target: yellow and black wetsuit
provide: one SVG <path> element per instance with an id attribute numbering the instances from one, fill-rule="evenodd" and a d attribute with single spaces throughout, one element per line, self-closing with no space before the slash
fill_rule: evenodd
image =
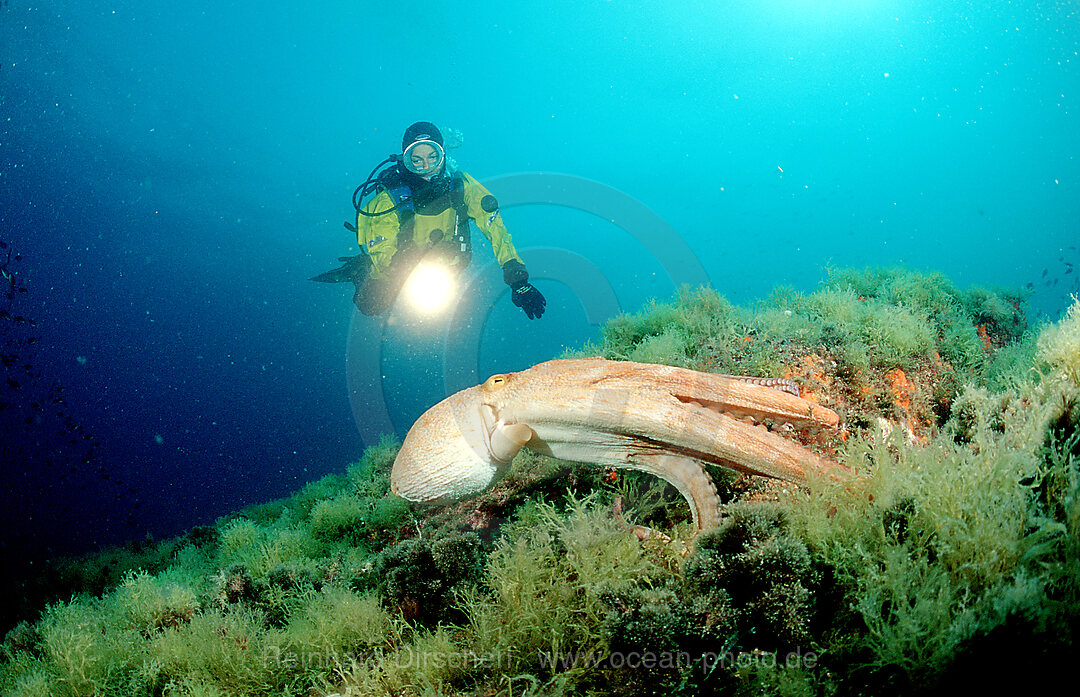
<path id="1" fill-rule="evenodd" d="M 472 221 L 491 243 L 497 261 L 503 269 L 505 283 L 527 282 L 528 274 L 497 209 L 487 211 L 481 202 L 494 200 L 489 191 L 469 174 L 463 172 L 452 175 L 440 175 L 429 182 L 406 174 L 400 184 L 408 194 L 405 201 L 400 200 L 402 188 L 383 187 L 357 214 L 357 240 L 370 259 L 371 267 L 366 279 L 357 289 L 354 301 L 363 314 L 378 315 L 385 311 L 393 301 L 409 272 L 424 255 L 436 253 L 458 273 L 469 263 L 468 220 Z"/>

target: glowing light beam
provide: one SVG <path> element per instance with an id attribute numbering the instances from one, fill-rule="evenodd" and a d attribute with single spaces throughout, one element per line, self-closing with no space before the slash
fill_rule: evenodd
<path id="1" fill-rule="evenodd" d="M 412 273 L 406 283 L 404 291 L 412 307 L 417 311 L 426 315 L 436 314 L 445 309 L 453 295 L 454 285 L 453 279 L 446 269 L 440 265 L 432 264 L 421 264 Z"/>

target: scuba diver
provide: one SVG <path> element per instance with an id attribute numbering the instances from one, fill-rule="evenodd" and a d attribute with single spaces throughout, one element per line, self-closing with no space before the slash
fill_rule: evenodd
<path id="1" fill-rule="evenodd" d="M 401 155 L 393 154 L 378 165 L 352 196 L 357 215 L 355 228 L 349 222 L 344 225 L 356 233 L 362 254 L 338 259 L 346 264 L 309 280 L 324 282 L 352 282 L 357 287 L 352 301 L 365 316 L 381 315 L 390 307 L 410 275 L 422 262 L 435 264 L 457 277 L 471 260 L 470 221 L 489 239 L 515 306 L 521 308 L 531 320 L 543 316 L 547 300 L 529 281 L 529 275 L 502 220 L 496 198 L 471 175 L 448 166 L 443 137 L 437 126 L 428 122 L 416 122 L 404 132 Z M 365 204 L 361 201 L 371 193 L 376 195 Z"/>

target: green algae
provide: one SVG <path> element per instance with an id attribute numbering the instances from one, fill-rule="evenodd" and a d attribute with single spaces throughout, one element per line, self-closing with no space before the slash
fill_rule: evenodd
<path id="1" fill-rule="evenodd" d="M 1024 295 L 1004 290 L 958 290 L 943 276 L 895 269 L 833 270 L 813 294 L 781 288 L 755 307 L 738 308 L 712 290 L 683 290 L 671 301 L 610 321 L 600 342 L 580 353 L 733 373 L 784 375 L 837 404 L 850 428 L 835 455 L 862 473 L 855 481 L 820 481 L 803 491 L 772 492 L 769 502 L 732 500 L 761 488 L 717 473 L 729 511 L 725 525 L 692 541 L 683 506 L 664 484 L 636 474 L 610 481 L 594 468 L 573 468 L 530 453 L 521 453 L 504 485 L 463 507 L 416 511 L 388 493 L 388 472 L 398 445 L 386 439 L 341 474 L 323 478 L 285 499 L 255 506 L 177 539 L 99 553 L 63 574 L 64 598 L 9 632 L 0 648 L 0 692 L 12 695 L 611 694 L 899 694 L 994 685 L 994 666 L 1023 668 L 1044 677 L 1066 670 L 1080 621 L 1080 302 L 1056 325 L 1026 327 Z M 617 497 L 628 521 L 657 527 L 673 538 L 637 542 L 611 510 Z M 907 406 L 885 376 L 902 369 L 914 386 Z"/>

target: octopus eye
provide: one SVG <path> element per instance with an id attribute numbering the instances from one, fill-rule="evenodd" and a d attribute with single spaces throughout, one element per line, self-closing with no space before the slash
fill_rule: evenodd
<path id="1" fill-rule="evenodd" d="M 485 382 L 484 387 L 487 388 L 495 388 L 500 387 L 506 383 L 507 379 L 506 375 L 493 375 Z"/>

